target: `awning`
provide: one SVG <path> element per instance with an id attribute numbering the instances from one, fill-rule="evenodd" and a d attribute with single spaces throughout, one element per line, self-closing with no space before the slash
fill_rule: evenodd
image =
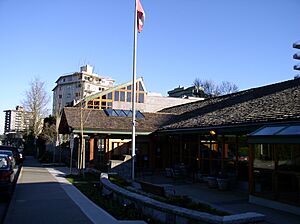
<path id="1" fill-rule="evenodd" d="M 300 144 L 300 123 L 293 123 L 291 124 L 270 125 L 264 126 L 262 127 L 248 135 L 248 143 L 253 144 Z"/>

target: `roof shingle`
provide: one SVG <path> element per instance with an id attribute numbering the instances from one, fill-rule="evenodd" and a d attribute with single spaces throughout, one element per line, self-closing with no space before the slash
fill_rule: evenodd
<path id="1" fill-rule="evenodd" d="M 107 116 L 103 110 L 83 109 L 83 122 L 84 130 L 109 131 L 127 132 L 131 131 L 132 127 L 132 121 L 131 117 L 111 117 Z M 136 119 L 136 132 L 152 132 L 156 130 L 163 125 L 169 120 L 172 115 L 164 113 L 142 113 L 146 117 L 143 119 Z M 60 133 L 66 133 L 68 128 L 75 129 L 79 130 L 81 117 L 80 112 L 81 109 L 77 107 L 65 107 L 63 111 L 63 115 L 62 120 L 60 124 Z"/>
<path id="2" fill-rule="evenodd" d="M 200 127 L 242 124 L 291 120 L 300 120 L 300 78 L 292 80 L 256 88 L 218 97 L 211 98 L 204 100 L 164 109 L 160 112 L 178 114 L 171 124 L 164 125 L 163 129 L 179 129 Z"/>

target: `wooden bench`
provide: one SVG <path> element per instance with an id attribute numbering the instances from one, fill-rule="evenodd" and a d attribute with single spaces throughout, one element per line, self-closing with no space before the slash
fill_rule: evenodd
<path id="1" fill-rule="evenodd" d="M 163 197 L 167 196 L 165 195 L 165 191 L 164 186 L 159 185 L 155 184 L 154 184 L 147 182 L 140 181 L 141 189 L 145 192 L 156 195 Z"/>

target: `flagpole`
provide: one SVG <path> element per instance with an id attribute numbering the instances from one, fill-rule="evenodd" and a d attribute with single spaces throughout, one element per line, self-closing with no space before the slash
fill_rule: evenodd
<path id="1" fill-rule="evenodd" d="M 135 7 L 134 26 L 134 37 L 133 56 L 133 79 L 132 83 L 133 83 L 132 87 L 133 91 L 132 102 L 132 181 L 134 181 L 135 177 L 135 135 L 136 115 L 136 59 L 137 39 L 137 0 L 135 0 Z"/>

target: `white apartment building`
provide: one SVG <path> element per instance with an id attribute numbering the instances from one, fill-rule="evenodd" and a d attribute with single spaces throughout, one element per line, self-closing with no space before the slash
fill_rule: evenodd
<path id="1" fill-rule="evenodd" d="M 5 119 L 4 134 L 22 132 L 29 129 L 30 121 L 30 113 L 25 111 L 23 107 L 19 106 L 17 106 L 15 110 L 6 110 L 4 111 L 5 115 Z"/>
<path id="2" fill-rule="evenodd" d="M 111 79 L 111 78 L 99 76 L 98 74 L 93 73 L 93 67 L 89 65 L 85 65 L 80 68 L 80 72 L 77 72 L 67 75 L 60 76 L 56 82 L 56 86 L 53 90 L 53 104 L 52 113 L 54 116 L 61 111 L 63 107 L 68 106 L 72 106 L 76 104 L 79 100 L 89 96 L 98 92 L 106 90 L 114 86 L 115 80 Z"/>

